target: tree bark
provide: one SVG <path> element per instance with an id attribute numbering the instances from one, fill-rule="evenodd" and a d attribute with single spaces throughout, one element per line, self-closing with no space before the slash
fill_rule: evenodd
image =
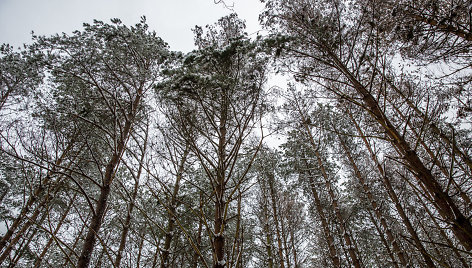
<path id="1" fill-rule="evenodd" d="M 137 95 L 132 104 L 132 110 L 128 115 L 122 131 L 119 136 L 117 147 L 109 162 L 107 164 L 102 186 L 100 188 L 100 194 L 89 226 L 89 230 L 85 239 L 81 253 L 77 263 L 77 268 L 84 268 L 88 267 L 95 244 L 105 213 L 112 182 L 115 176 L 115 172 L 118 166 L 126 147 L 126 143 L 130 135 L 132 125 L 140 104 L 142 94 L 142 90 L 138 90 Z"/>
<path id="2" fill-rule="evenodd" d="M 180 186 L 180 182 L 182 178 L 188 154 L 189 154 L 189 145 L 187 144 L 178 167 L 176 176 L 176 180 L 174 184 L 172 195 L 170 199 L 167 228 L 166 231 L 164 245 L 162 249 L 161 264 L 161 268 L 165 268 L 168 267 L 168 262 L 169 252 L 171 244 L 173 238 L 173 234 L 175 227 L 175 220 L 176 214 L 175 216 L 176 210 L 178 205 L 177 200 L 178 195 Z"/>
<path id="3" fill-rule="evenodd" d="M 340 259 L 337 254 L 334 242 L 334 239 L 331 234 L 325 213 L 324 213 L 320 198 L 316 189 L 315 183 L 310 171 L 307 166 L 308 177 L 311 190 L 315 202 L 315 206 L 320 217 L 320 219 L 329 251 L 330 257 L 335 268 L 336 267 L 341 267 Z"/>
<path id="4" fill-rule="evenodd" d="M 406 254 L 403 251 L 399 246 L 385 219 L 380 212 L 380 208 L 375 200 L 373 195 L 353 158 L 350 151 L 336 130 L 338 134 L 338 138 L 347 158 L 351 164 L 355 175 L 358 179 L 368 199 L 377 218 L 384 229 L 387 235 L 388 240 L 389 240 L 393 247 L 394 251 L 399 259 L 402 266 L 407 267 L 408 263 L 405 257 Z"/>
<path id="5" fill-rule="evenodd" d="M 226 262 L 224 254 L 225 252 L 225 240 L 224 231 L 226 226 L 224 220 L 225 202 L 224 198 L 225 194 L 226 174 L 226 142 L 227 128 L 226 124 L 227 118 L 227 109 L 229 105 L 228 100 L 223 96 L 221 111 L 220 109 L 219 135 L 219 139 L 217 151 L 218 159 L 216 174 L 215 199 L 214 237 L 213 243 L 214 255 L 214 268 L 223 268 L 226 266 Z"/>
<path id="6" fill-rule="evenodd" d="M 369 110 L 369 114 L 383 127 L 393 146 L 397 148 L 404 160 L 408 163 L 409 167 L 414 173 L 415 177 L 422 183 L 423 183 L 429 192 L 433 197 L 438 206 L 438 211 L 445 221 L 451 225 L 452 230 L 465 249 L 472 250 L 472 226 L 469 220 L 459 209 L 452 198 L 444 192 L 440 184 L 432 174 L 425 166 L 416 153 L 388 119 L 379 106 L 376 100 L 366 88 L 362 85 L 339 59 L 329 48 L 325 48 L 325 51 L 333 61 L 337 68 L 351 83 L 354 88 L 362 97 L 364 103 Z"/>
<path id="7" fill-rule="evenodd" d="M 415 245 L 420 252 L 424 260 L 428 267 L 436 267 L 423 245 L 419 237 L 400 203 L 400 201 L 393 188 L 389 179 L 382 166 L 379 162 L 377 158 L 365 136 L 357 123 L 354 119 L 349 110 L 348 113 L 352 121 L 363 141 L 370 154 L 372 159 L 378 170 L 383 180 L 383 183 L 399 214 L 408 231 L 412 237 L 414 241 Z"/>

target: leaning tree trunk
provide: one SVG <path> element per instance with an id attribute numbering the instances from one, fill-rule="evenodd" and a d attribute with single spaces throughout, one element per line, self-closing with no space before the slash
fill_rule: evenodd
<path id="1" fill-rule="evenodd" d="M 339 223 L 343 238 L 345 241 L 348 248 L 349 255 L 353 263 L 356 268 L 361 268 L 361 261 L 356 254 L 354 245 L 344 225 L 344 221 L 339 208 L 338 204 L 337 199 L 332 188 L 332 185 L 330 181 L 322 160 L 322 158 L 318 150 L 312 134 L 310 129 L 307 124 L 307 119 L 303 113 L 300 107 L 297 107 L 303 126 L 306 132 L 307 137 L 311 144 L 315 153 L 316 158 L 323 177 L 325 181 L 325 184 L 331 199 L 333 209 L 336 217 Z"/>
<path id="2" fill-rule="evenodd" d="M 325 47 L 324 50 L 331 59 L 336 67 L 349 81 L 353 87 L 362 98 L 364 104 L 369 111 L 369 114 L 382 126 L 394 147 L 397 148 L 403 159 L 407 162 L 417 178 L 419 182 L 423 184 L 434 199 L 438 207 L 438 211 L 445 221 L 450 224 L 453 232 L 464 247 L 468 250 L 472 250 L 472 225 L 470 221 L 459 209 L 452 198 L 444 192 L 440 184 L 418 156 L 416 151 L 412 149 L 406 140 L 398 131 L 386 116 L 380 107 L 377 101 L 374 97 L 355 77 L 341 61 L 336 54 L 333 53 L 330 48 Z"/>
<path id="3" fill-rule="evenodd" d="M 392 262 L 392 264 L 395 268 L 399 268 L 397 261 L 396 261 L 394 256 L 387 241 L 384 236 L 384 234 L 373 215 L 370 209 L 367 209 L 370 219 L 373 224 L 379 235 L 380 239 L 384 245 L 387 252 Z"/>
<path id="4" fill-rule="evenodd" d="M 334 267 L 341 267 L 341 263 L 336 251 L 334 239 L 329 228 L 326 215 L 325 215 L 315 184 L 313 177 L 310 172 L 308 168 L 308 177 L 311 190 L 315 202 L 315 206 L 320 218 L 321 223 L 325 238 L 328 245 L 329 253 Z"/>
<path id="5" fill-rule="evenodd" d="M 52 176 L 56 173 L 58 168 L 63 162 L 69 153 L 72 149 L 75 143 L 75 134 L 69 142 L 67 146 L 56 161 L 51 169 L 47 174 L 45 178 L 42 182 L 33 192 L 26 203 L 21 210 L 19 214 L 15 219 L 12 224 L 7 231 L 2 237 L 0 241 L 0 253 L 7 244 L 13 235 L 16 230 L 23 222 L 27 217 L 27 215 L 30 211 L 34 204 L 40 202 L 39 206 L 44 203 L 42 199 L 44 198 L 44 192 L 51 183 Z M 10 240 L 10 245 L 12 245 Z"/>
<path id="6" fill-rule="evenodd" d="M 428 145 L 425 142 L 422 137 L 422 133 L 417 133 L 412 125 L 411 120 L 409 120 L 391 100 L 387 98 L 387 99 L 401 119 L 405 121 L 411 130 L 417 140 L 418 143 L 421 144 L 430 157 L 432 162 L 435 163 L 444 175 L 446 177 L 450 178 L 449 183 L 452 183 L 459 193 L 462 199 L 464 200 L 466 207 L 472 205 L 472 203 L 468 195 L 462 189 L 458 183 L 449 173 L 446 167 L 439 161 L 434 153 Z M 455 162 L 459 165 L 463 167 L 457 160 L 454 154 L 458 153 L 466 164 L 469 165 L 470 161 L 466 155 L 460 151 L 455 142 L 450 141 L 448 137 L 447 137 L 435 127 L 435 124 L 430 122 L 428 118 L 416 107 L 407 99 L 403 99 L 409 104 L 408 106 L 417 112 L 421 117 L 424 121 L 423 124 L 429 124 L 434 134 L 439 135 L 442 139 L 448 146 L 452 146 L 452 150 L 451 161 Z"/>
<path id="7" fill-rule="evenodd" d="M 75 201 L 78 194 L 79 193 L 75 193 L 66 209 L 59 220 L 59 221 L 56 227 L 52 233 L 51 236 L 38 257 L 36 260 L 34 264 L 34 268 L 38 268 L 41 264 L 43 259 L 50 247 L 53 243 L 57 234 L 62 226 L 66 218 L 69 214 L 69 212 L 73 205 Z"/>
<path id="8" fill-rule="evenodd" d="M 126 144 L 131 132 L 131 128 L 139 107 L 142 94 L 141 88 L 137 93 L 136 97 L 131 105 L 132 109 L 126 117 L 123 129 L 119 136 L 119 139 L 115 151 L 106 167 L 105 173 L 102 184 L 100 188 L 100 194 L 90 223 L 88 232 L 84 242 L 80 256 L 77 263 L 77 268 L 85 268 L 89 266 L 91 257 L 102 222 L 104 217 L 108 199 L 111 189 L 111 185 L 114 178 L 117 167 L 126 148 Z"/>
<path id="9" fill-rule="evenodd" d="M 400 247 L 397 242 L 392 232 L 385 219 L 380 212 L 380 208 L 377 204 L 372 193 L 369 188 L 369 187 L 361 173 L 357 165 L 352 156 L 350 151 L 342 139 L 337 131 L 338 135 L 338 138 L 342 147 L 344 150 L 346 156 L 351 164 L 355 175 L 358 179 L 368 199 L 377 218 L 384 229 L 387 235 L 388 240 L 392 244 L 394 251 L 399 259 L 401 264 L 405 267 L 409 265 L 405 257 L 406 255 Z"/>
<path id="10" fill-rule="evenodd" d="M 349 110 L 348 113 L 352 121 L 363 141 L 370 154 L 372 159 L 378 170 L 383 180 L 383 183 L 399 214 L 408 231 L 413 239 L 415 245 L 420 252 L 424 260 L 428 267 L 436 267 L 423 245 L 415 229 L 411 223 L 402 206 L 399 199 L 392 186 L 390 180 L 386 174 L 382 166 L 379 162 L 375 154 L 365 136 L 363 132 L 357 123 L 354 119 Z"/>

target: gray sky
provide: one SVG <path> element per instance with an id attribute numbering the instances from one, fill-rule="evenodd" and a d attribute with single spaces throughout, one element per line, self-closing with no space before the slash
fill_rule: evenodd
<path id="1" fill-rule="evenodd" d="M 31 31 L 38 35 L 49 35 L 57 33 L 70 33 L 75 30 L 81 29 L 84 22 L 91 22 L 96 19 L 108 22 L 112 18 L 119 18 L 127 25 L 133 25 L 139 21 L 141 16 L 145 15 L 151 30 L 155 30 L 159 36 L 169 43 L 172 50 L 189 51 L 193 49 L 193 34 L 190 30 L 196 25 L 204 25 L 214 23 L 221 17 L 232 12 L 221 5 L 216 5 L 213 0 L 91 0 L 0 0 L 0 43 L 8 43 L 16 48 L 31 41 Z M 250 34 L 260 29 L 258 25 L 258 15 L 263 7 L 259 0 L 226 0 L 230 4 L 234 2 L 234 11 L 238 13 L 239 17 L 246 20 L 248 33 Z"/>

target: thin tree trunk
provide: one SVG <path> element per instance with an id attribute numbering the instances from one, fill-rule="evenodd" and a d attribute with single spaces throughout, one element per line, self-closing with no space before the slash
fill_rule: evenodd
<path id="1" fill-rule="evenodd" d="M 23 235 L 22 234 L 23 240 L 23 241 L 18 249 L 17 251 L 16 249 L 15 255 L 12 260 L 8 267 L 10 268 L 15 267 L 18 262 L 28 248 L 29 244 L 31 243 L 33 238 L 34 238 L 40 229 L 39 227 L 35 228 L 31 228 L 34 230 L 29 229 L 27 233 Z M 46 209 L 45 210 L 41 218 L 37 223 L 40 227 L 46 218 L 47 214 L 48 213 Z M 31 232 L 30 236 L 27 234 Z"/>
<path id="2" fill-rule="evenodd" d="M 292 252 L 294 261 L 294 268 L 299 268 L 298 260 L 297 255 L 297 251 L 295 245 L 295 236 L 293 230 L 293 228 L 290 228 L 290 236 Z"/>
<path id="3" fill-rule="evenodd" d="M 342 217 L 341 212 L 338 205 L 337 199 L 335 195 L 330 182 L 322 161 L 321 156 L 316 149 L 315 153 L 318 163 L 318 164 L 321 169 L 322 174 L 325 180 L 326 187 L 331 198 L 332 204 L 337 220 L 338 220 L 340 229 L 341 229 L 342 235 L 346 243 L 350 257 L 353 263 L 354 267 L 359 268 L 361 267 L 360 261 L 355 251 L 354 246 L 344 224 L 344 220 Z"/>
<path id="4" fill-rule="evenodd" d="M 358 257 L 355 251 L 351 238 L 347 232 L 338 204 L 337 199 L 332 188 L 332 186 L 322 160 L 322 158 L 318 150 L 310 129 L 307 124 L 307 119 L 299 107 L 297 107 L 304 128 L 315 153 L 316 158 L 323 177 L 324 178 L 326 187 L 331 198 L 333 208 L 337 219 L 339 223 L 339 227 L 341 228 L 342 235 L 347 245 L 349 254 L 354 266 L 357 268 L 361 268 L 361 262 Z"/>
<path id="5" fill-rule="evenodd" d="M 266 246 L 265 244 L 267 254 L 268 268 L 273 268 L 274 266 L 274 264 L 272 252 L 272 237 L 270 231 L 268 219 L 266 212 L 262 212 L 264 213 L 264 230 L 266 237 Z"/>
<path id="6" fill-rule="evenodd" d="M 274 185 L 274 178 L 272 173 L 271 172 L 268 176 L 269 191 L 271 199 L 271 203 L 272 211 L 274 219 L 274 223 L 275 227 L 278 246 L 279 264 L 281 268 L 284 268 L 283 244 L 279 224 L 279 217 L 277 207 L 276 195 L 276 191 Z"/>
<path id="7" fill-rule="evenodd" d="M 459 154 L 460 158 L 465 162 L 472 172 L 472 162 L 469 156 L 462 151 L 456 143 L 447 136 L 444 132 L 439 129 L 437 125 L 433 122 L 406 96 L 403 93 L 396 85 L 381 72 L 378 72 L 382 74 L 384 79 L 395 92 L 400 95 L 405 102 L 410 108 L 414 110 L 417 115 L 424 120 L 425 124 L 428 124 L 432 132 L 442 139 L 446 144 L 452 148 L 454 152 Z"/>
<path id="8" fill-rule="evenodd" d="M 406 267 L 408 263 L 405 257 L 406 254 L 403 251 L 399 246 L 385 219 L 380 212 L 380 208 L 375 200 L 373 195 L 370 190 L 366 182 L 352 156 L 350 151 L 338 133 L 338 138 L 343 149 L 354 171 L 355 175 L 358 179 L 363 188 L 364 192 L 366 195 L 372 207 L 377 218 L 384 229 L 387 235 L 388 240 L 389 240 L 393 247 L 394 251 L 399 259 L 401 264 Z"/>
<path id="9" fill-rule="evenodd" d="M 199 250 L 201 246 L 202 234 L 203 226 L 203 222 L 201 218 L 199 216 L 198 232 L 197 230 L 196 246 Z M 195 251 L 193 256 L 192 265 L 191 267 L 193 268 L 197 268 L 198 264 L 198 259 L 201 257 L 199 253 Z M 203 210 L 203 201 L 204 201 L 202 192 L 200 192 L 199 196 L 199 211 L 202 212 Z"/>
<path id="10" fill-rule="evenodd" d="M 472 203 L 468 195 L 463 191 L 458 183 L 452 178 L 452 174 L 450 175 L 446 168 L 440 162 L 429 147 L 426 144 L 420 135 L 422 133 L 417 133 L 412 125 L 410 120 L 408 120 L 402 112 L 389 100 L 390 103 L 400 117 L 406 122 L 418 141 L 429 155 L 431 159 L 438 167 L 444 175 L 445 177 L 450 178 L 451 183 L 455 186 L 464 202 L 468 206 L 472 205 Z M 451 161 L 456 161 L 454 155 L 451 156 Z M 423 116 L 424 121 L 426 117 L 423 114 L 419 114 Z M 453 151 L 456 148 L 458 147 L 453 147 Z M 439 134 L 436 131 L 435 134 Z M 450 145 L 452 144 L 447 144 Z"/>
<path id="11" fill-rule="evenodd" d="M 0 256 L 0 265 L 2 264 L 4 260 L 8 257 L 11 251 L 14 247 L 17 242 L 23 237 L 25 232 L 27 232 L 30 227 L 35 223 L 37 218 L 40 214 L 42 210 L 47 204 L 50 200 L 51 194 L 47 193 L 40 204 L 39 203 L 33 212 L 33 213 L 24 224 L 20 230 L 17 233 L 14 238 L 13 238 Z M 60 188 L 57 186 L 53 188 L 52 198 L 53 198 Z"/>
<path id="12" fill-rule="evenodd" d="M 395 268 L 397 268 L 399 267 L 397 261 L 396 261 L 394 256 L 387 241 L 384 236 L 384 234 L 380 228 L 374 217 L 371 212 L 370 209 L 367 209 L 370 219 L 373 224 L 379 235 L 380 239 L 384 245 L 387 252 Z M 403 266 L 406 267 L 407 267 L 407 265 Z"/>
<path id="13" fill-rule="evenodd" d="M 427 189 L 433 197 L 438 206 L 438 211 L 445 221 L 450 224 L 453 232 L 464 247 L 468 250 L 472 250 L 472 226 L 469 220 L 459 209 L 452 198 L 444 192 L 441 185 L 426 167 L 418 156 L 415 150 L 412 150 L 410 146 L 404 138 L 397 130 L 382 111 L 376 100 L 371 94 L 355 77 L 334 53 L 328 47 L 324 47 L 324 51 L 329 55 L 337 69 L 349 80 L 354 88 L 362 97 L 364 103 L 373 117 L 383 128 L 390 139 L 393 146 L 397 148 L 404 160 L 408 163 L 416 178 L 425 185 Z"/>
<path id="14" fill-rule="evenodd" d="M 61 165 L 75 143 L 75 135 L 56 161 L 51 169 L 47 174 L 45 178 L 42 182 L 34 191 L 26 203 L 21 210 L 19 214 L 14 221 L 0 241 L 0 252 L 1 252 L 13 235 L 16 230 L 26 218 L 27 215 L 31 209 L 31 208 L 37 201 L 41 201 L 42 196 L 44 191 L 51 182 L 50 181 L 52 177 L 56 172 L 57 167 Z"/>
<path id="15" fill-rule="evenodd" d="M 120 134 L 118 143 L 114 153 L 107 165 L 102 185 L 100 188 L 100 194 L 89 226 L 89 230 L 85 239 L 81 253 L 77 263 L 77 268 L 86 268 L 89 266 L 90 260 L 103 219 L 105 214 L 107 203 L 111 188 L 111 184 L 115 176 L 115 172 L 118 166 L 122 156 L 125 150 L 126 144 L 131 132 L 131 128 L 139 106 L 142 94 L 141 88 L 137 93 L 137 95 L 132 104 L 132 111 L 128 114 L 123 130 Z"/>
<path id="16" fill-rule="evenodd" d="M 44 257 L 52 244 L 55 240 L 54 237 L 56 236 L 69 213 L 69 212 L 72 207 L 74 202 L 75 202 L 77 195 L 77 193 L 75 193 L 66 209 L 60 219 L 54 231 L 46 244 L 38 257 L 34 264 L 34 268 L 38 268 L 41 264 Z"/>
<path id="17" fill-rule="evenodd" d="M 138 248 L 138 254 L 136 262 L 136 267 L 138 268 L 140 267 L 140 263 L 141 259 L 143 246 L 144 242 L 144 231 L 141 231 L 140 234 L 140 242 Z"/>
<path id="18" fill-rule="evenodd" d="M 242 196 L 240 191 L 238 191 L 237 216 L 236 223 L 236 227 L 234 240 L 232 249 L 231 258 L 231 262 L 229 266 L 230 267 L 237 267 L 239 263 L 240 259 L 240 253 L 242 253 L 240 247 L 240 240 L 239 236 L 241 231 L 241 208 Z"/>
<path id="19" fill-rule="evenodd" d="M 323 208 L 318 193 L 316 189 L 315 183 L 309 169 L 307 169 L 309 182 L 313 197 L 315 202 L 315 206 L 320 217 L 320 219 L 324 233 L 328 246 L 330 257 L 333 263 L 334 267 L 341 267 L 340 259 L 339 258 L 337 254 L 334 242 L 334 239 L 331 234 Z"/>
<path id="20" fill-rule="evenodd" d="M 449 268 L 451 267 L 450 263 L 444 259 L 444 253 L 440 252 L 435 243 L 432 243 L 431 246 L 436 254 L 436 258 L 435 259 L 441 266 Z M 426 237 L 427 237 L 428 241 L 434 242 L 429 233 L 429 232 L 424 225 L 423 220 L 421 219 L 416 215 L 415 214 L 418 224 L 421 228 Z M 433 255 L 432 258 L 434 257 Z M 439 261 L 438 259 L 439 257 Z"/>
<path id="21" fill-rule="evenodd" d="M 137 178 L 134 186 L 132 195 L 124 224 L 123 225 L 123 229 L 121 235 L 119 248 L 117 254 L 114 265 L 114 267 L 119 268 L 120 266 L 121 260 L 123 256 L 123 252 L 125 248 L 127 239 L 127 237 L 130 227 L 132 217 L 132 213 L 134 208 L 135 203 L 139 187 L 139 176 L 141 172 L 141 167 L 142 167 L 140 162 L 140 167 L 139 169 Z"/>
<path id="22" fill-rule="evenodd" d="M 469 266 L 461 254 L 460 254 L 447 235 L 443 230 L 444 228 L 440 226 L 435 217 L 429 208 L 426 204 L 421 198 L 416 190 L 417 189 L 413 189 L 415 194 L 425 210 L 429 216 L 430 220 L 433 222 L 440 234 L 446 242 L 449 247 L 455 254 L 457 258 L 461 263 L 464 268 L 468 268 Z M 443 252 L 440 256 L 444 255 L 444 253 Z"/>
<path id="23" fill-rule="evenodd" d="M 272 250 L 273 243 L 272 238 L 272 232 L 270 228 L 269 219 L 269 214 L 270 214 L 268 206 L 269 201 L 266 193 L 267 187 L 265 183 L 265 180 L 258 176 L 258 181 L 261 194 L 261 198 L 262 220 L 263 229 L 265 237 L 265 247 L 267 255 L 268 268 L 274 268 L 274 258 Z"/>
<path id="24" fill-rule="evenodd" d="M 287 264 L 287 268 L 289 268 L 291 267 L 290 262 L 289 253 L 289 249 L 290 249 L 287 244 L 287 234 L 285 230 L 285 224 L 282 216 L 281 219 L 281 231 L 283 242 L 285 255 L 285 259 Z"/>
<path id="25" fill-rule="evenodd" d="M 117 254 L 114 265 L 115 268 L 119 268 L 122 257 L 123 251 L 125 248 L 128 234 L 130 227 L 133 212 L 139 188 L 139 182 L 144 164 L 144 160 L 146 153 L 148 138 L 148 130 L 146 129 L 145 137 L 144 139 L 144 143 L 137 173 L 135 179 L 135 183 L 129 206 L 126 217 L 121 236 L 119 248 Z"/>
<path id="26" fill-rule="evenodd" d="M 168 267 L 168 262 L 169 252 L 172 240 L 174 235 L 173 235 L 175 227 L 175 220 L 176 214 L 175 216 L 176 210 L 178 205 L 177 200 L 178 195 L 180 186 L 180 182 L 183 176 L 185 165 L 189 151 L 189 145 L 187 144 L 178 167 L 176 176 L 176 180 L 174 184 L 172 195 L 170 199 L 170 204 L 168 210 L 168 220 L 166 232 L 165 237 L 164 245 L 162 249 L 161 264 L 161 268 L 165 268 Z"/>
<path id="27" fill-rule="evenodd" d="M 73 245 L 69 248 L 75 252 L 75 250 L 81 239 L 85 229 L 87 228 L 86 224 L 82 224 L 82 225 L 78 234 L 73 244 Z M 62 266 L 67 267 L 67 266 L 69 262 L 71 266 L 74 266 L 74 263 L 72 263 L 71 258 L 66 254 L 64 265 Z M 83 222 L 87 222 L 91 216 L 91 212 L 90 211 L 86 218 Z"/>
<path id="28" fill-rule="evenodd" d="M 353 123 L 362 139 L 372 158 L 382 178 L 384 183 L 383 183 L 399 214 L 408 231 L 412 237 L 414 241 L 415 245 L 420 252 L 424 260 L 428 267 L 436 267 L 434 263 L 431 259 L 428 253 L 427 253 L 418 236 L 400 202 L 399 199 L 394 190 L 389 179 L 383 169 L 365 136 L 357 123 L 354 119 L 349 110 L 348 113 Z"/>

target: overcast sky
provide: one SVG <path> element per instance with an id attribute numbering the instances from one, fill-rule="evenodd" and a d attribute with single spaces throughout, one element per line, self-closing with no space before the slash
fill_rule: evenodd
<path id="1" fill-rule="evenodd" d="M 221 17 L 232 12 L 220 4 L 216 5 L 213 0 L 78 0 L 0 0 L 0 43 L 8 43 L 16 48 L 31 41 L 31 31 L 38 35 L 49 35 L 63 32 L 68 33 L 81 28 L 84 22 L 91 22 L 96 19 L 108 22 L 112 18 L 119 18 L 127 25 L 133 25 L 139 22 L 141 16 L 145 15 L 151 30 L 153 30 L 170 45 L 172 50 L 189 51 L 193 49 L 193 34 L 190 30 L 196 25 L 204 25 L 214 23 Z M 259 0 L 227 0 L 228 5 L 233 3 L 234 9 L 242 19 L 246 20 L 248 34 L 253 33 L 260 29 L 258 22 L 258 15 L 263 7 Z"/>

